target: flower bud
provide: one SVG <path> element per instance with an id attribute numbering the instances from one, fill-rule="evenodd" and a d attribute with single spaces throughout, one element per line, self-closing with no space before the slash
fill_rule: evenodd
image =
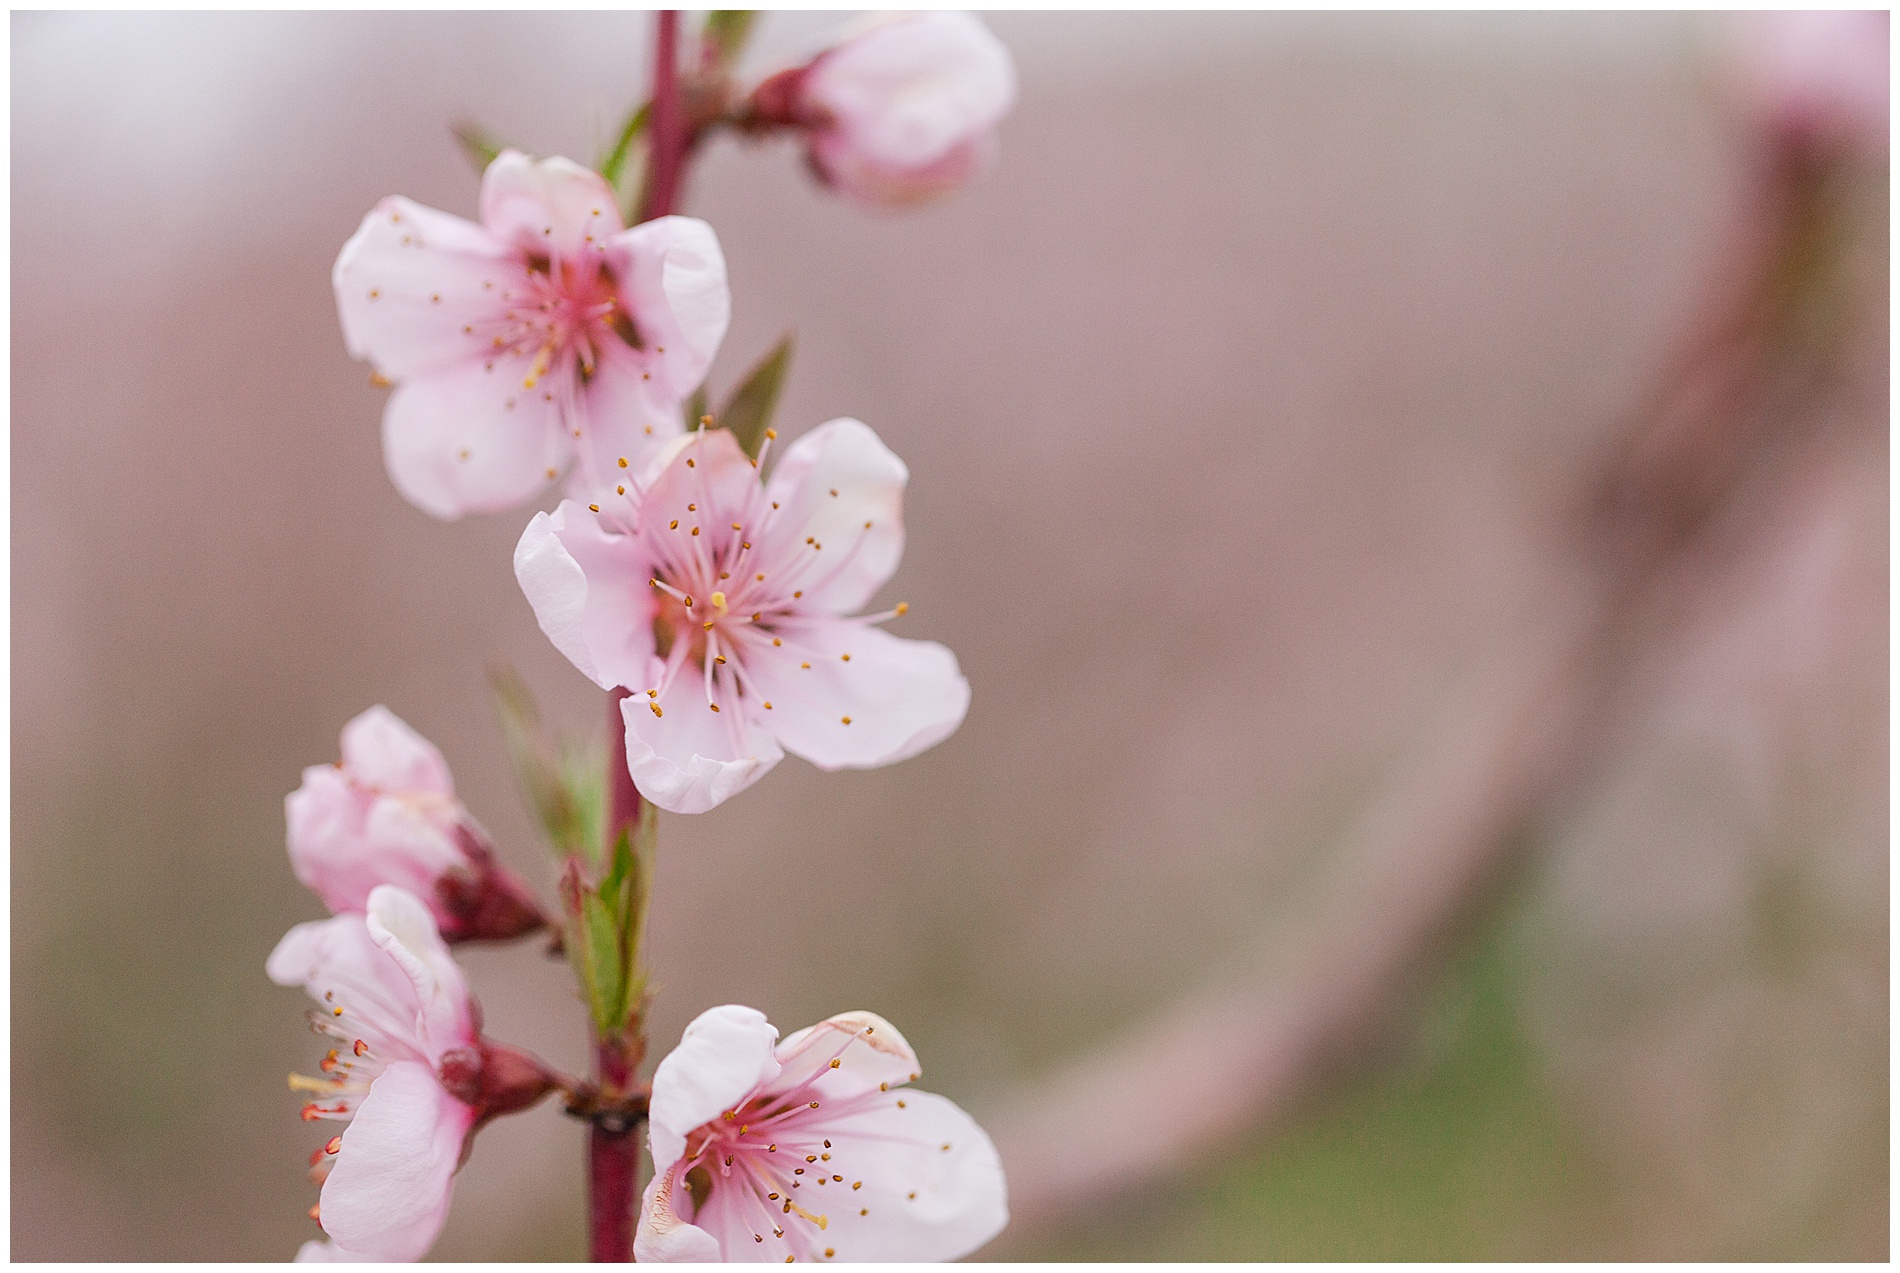
<path id="1" fill-rule="evenodd" d="M 437 1079 L 445 1091 L 476 1110 L 476 1130 L 491 1118 L 528 1109 L 558 1086 L 556 1078 L 539 1060 L 524 1051 L 482 1037 L 474 1046 L 455 1048 L 444 1054 L 437 1066 Z"/>
<path id="2" fill-rule="evenodd" d="M 1008 50 L 975 16 L 964 12 L 940 11 L 896 15 L 837 45 L 792 76 L 765 81 L 755 99 L 765 114 L 794 117 L 809 129 L 810 158 L 821 179 L 851 199 L 870 206 L 908 206 L 928 201 L 961 187 L 980 172 L 995 152 L 994 129 L 1015 102 L 1016 72 Z M 793 93 L 793 109 L 775 99 Z"/>
<path id="3" fill-rule="evenodd" d="M 287 844 L 294 873 L 336 914 L 363 913 L 372 890 L 385 883 L 400 886 L 426 901 L 446 941 L 506 939 L 530 932 L 544 923 L 531 889 L 497 860 L 487 840 L 453 792 L 452 778 L 440 751 L 380 704 L 352 720 L 342 732 L 342 761 L 305 770 L 302 786 L 286 798 Z"/>
<path id="4" fill-rule="evenodd" d="M 1733 20 L 1738 69 L 1749 108 L 1772 135 L 1795 145 L 1828 147 L 1847 146 L 1885 153 L 1889 118 L 1889 15 L 1884 11 L 1764 11 L 1736 15 Z"/>

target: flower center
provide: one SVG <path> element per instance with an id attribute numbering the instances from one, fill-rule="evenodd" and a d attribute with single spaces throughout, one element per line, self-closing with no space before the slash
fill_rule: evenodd
<path id="1" fill-rule="evenodd" d="M 501 313 L 485 330 L 473 323 L 464 330 L 487 338 L 493 352 L 534 358 L 522 388 L 533 391 L 551 371 L 574 369 L 583 378 L 592 377 L 606 348 L 616 341 L 636 350 L 644 347 L 630 312 L 621 300 L 612 272 L 597 248 L 572 261 L 555 261 L 539 254 L 528 257 L 526 280 L 500 292 Z"/>

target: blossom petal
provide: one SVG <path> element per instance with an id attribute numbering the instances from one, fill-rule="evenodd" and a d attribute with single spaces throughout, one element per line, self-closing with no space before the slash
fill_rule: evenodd
<path id="1" fill-rule="evenodd" d="M 993 164 L 997 150 L 993 137 L 983 136 L 959 143 L 930 163 L 913 168 L 882 164 L 852 144 L 851 139 L 835 133 L 821 133 L 812 138 L 812 158 L 827 183 L 859 205 L 873 209 L 914 207 L 931 202 L 973 181 Z"/>
<path id="2" fill-rule="evenodd" d="M 409 978 L 415 998 L 417 1027 L 429 1061 L 438 1062 L 445 1051 L 472 1043 L 476 1034 L 466 981 L 440 935 L 432 912 L 412 893 L 390 884 L 372 890 L 367 904 L 366 925 L 371 940 Z"/>
<path id="3" fill-rule="evenodd" d="M 783 1069 L 772 1090 L 784 1091 L 831 1071 L 825 1085 L 826 1094 L 834 1099 L 905 1084 L 918 1078 L 921 1068 L 914 1051 L 896 1027 L 876 1014 L 861 1010 L 837 1015 L 785 1037 L 774 1051 Z"/>
<path id="4" fill-rule="evenodd" d="M 465 1137 L 473 1122 L 474 1110 L 444 1093 L 430 1068 L 414 1061 L 397 1061 L 375 1079 L 343 1136 L 341 1146 L 321 1193 L 319 1208 L 323 1227 L 339 1246 L 370 1259 L 407 1262 L 421 1259 L 438 1236 L 449 1207 L 453 1179 Z"/>
<path id="5" fill-rule="evenodd" d="M 863 1185 L 846 1196 L 848 1205 L 830 1207 L 825 1242 L 841 1261 L 949 1261 L 970 1254 L 999 1233 L 1008 1221 L 1006 1185 L 999 1157 L 987 1134 L 962 1110 L 943 1096 L 907 1089 L 828 1121 L 821 1130 L 833 1142 L 833 1166 L 849 1180 Z"/>
<path id="6" fill-rule="evenodd" d="M 453 794 L 453 781 L 441 751 L 380 703 L 359 714 L 344 727 L 341 737 L 341 755 L 353 779 L 386 792 L 428 791 Z"/>
<path id="7" fill-rule="evenodd" d="M 641 1215 L 634 1242 L 634 1262 L 721 1262 L 720 1244 L 706 1231 L 680 1217 L 674 1203 L 683 1164 L 675 1161 L 671 1167 L 657 1172 L 645 1191 Z"/>
<path id="8" fill-rule="evenodd" d="M 309 1240 L 301 1245 L 293 1262 L 377 1262 L 374 1257 L 360 1255 L 346 1251 L 330 1241 Z"/>
<path id="9" fill-rule="evenodd" d="M 671 215 L 650 220 L 613 237 L 606 245 L 606 260 L 629 307 L 655 391 L 677 403 L 683 401 L 703 382 L 730 322 L 730 293 L 722 250 L 712 226 L 695 218 Z"/>
<path id="10" fill-rule="evenodd" d="M 784 753 L 771 734 L 747 713 L 745 701 L 716 687 L 715 693 L 722 710 L 713 713 L 707 701 L 702 673 L 687 666 L 656 699 L 640 692 L 622 702 L 629 771 L 640 793 L 664 811 L 687 814 L 705 812 L 754 783 L 781 760 Z M 655 658 L 649 678 L 657 689 L 662 664 Z"/>
<path id="11" fill-rule="evenodd" d="M 756 1088 L 771 1081 L 780 1071 L 772 1049 L 778 1033 L 761 1012 L 741 1005 L 725 1005 L 706 1010 L 687 1026 L 678 1045 L 655 1069 L 649 1106 L 650 1144 L 657 1176 L 666 1173 L 684 1154 L 686 1134 L 739 1105 Z"/>
<path id="12" fill-rule="evenodd" d="M 871 767 L 893 763 L 921 753 L 952 733 L 964 719 L 971 693 L 952 652 L 938 643 L 898 638 L 874 626 L 843 620 L 816 620 L 776 628 L 780 646 L 751 641 L 743 654 L 747 674 L 763 700 L 773 702 L 773 710 L 762 714 L 781 746 L 821 768 Z"/>
<path id="13" fill-rule="evenodd" d="M 583 503 L 598 503 L 611 512 L 647 481 L 655 458 L 683 430 L 681 399 L 655 387 L 646 358 L 616 342 L 601 347 L 599 364 L 577 398 L 581 436 L 574 441 L 577 459 L 566 486 L 569 496 Z"/>
<path id="14" fill-rule="evenodd" d="M 652 621 L 654 603 L 648 567 L 633 537 L 608 530 L 601 518 L 571 500 L 562 503 L 553 514 L 537 513 L 517 545 L 514 562 L 517 579 L 547 637 L 581 672 L 603 688 L 643 686 L 653 650 Z"/>
<path id="15" fill-rule="evenodd" d="M 485 169 L 480 196 L 480 220 L 489 231 L 522 249 L 571 260 L 622 229 L 615 194 L 599 173 L 558 155 L 538 162 L 516 150 L 504 150 Z"/>
<path id="16" fill-rule="evenodd" d="M 906 466 L 865 423 L 844 417 L 819 426 L 790 445 L 767 486 L 770 499 L 781 506 L 772 523 L 773 545 L 802 544 L 808 537 L 823 545 L 818 558 L 806 569 L 811 580 L 804 588 L 806 606 L 839 614 L 860 608 L 895 571 L 903 551 L 902 495 L 909 476 Z"/>
<path id="17" fill-rule="evenodd" d="M 302 985 L 313 999 L 327 1007 L 345 1007 L 353 1026 L 361 1028 L 370 1049 L 384 1056 L 429 1059 L 427 1046 L 419 1033 L 417 993 L 412 979 L 376 945 L 362 914 L 342 914 L 326 920 L 297 925 L 282 938 L 267 960 L 266 973 L 277 985 Z"/>
<path id="18" fill-rule="evenodd" d="M 500 295 L 522 285 L 526 271 L 517 249 L 479 225 L 400 197 L 385 199 L 370 212 L 339 254 L 331 275 L 346 345 L 353 357 L 366 360 L 392 380 L 439 370 L 481 356 L 486 338 L 505 308 Z"/>
<path id="19" fill-rule="evenodd" d="M 547 388 L 527 389 L 524 382 L 534 378 L 534 366 L 527 356 L 508 354 L 487 361 L 471 360 L 407 379 L 393 392 L 382 419 L 385 461 L 389 476 L 406 499 L 430 514 L 448 521 L 469 512 L 497 511 L 518 505 L 537 493 L 570 462 L 573 441 L 563 422 L 557 396 Z"/>
<path id="20" fill-rule="evenodd" d="M 690 558 L 696 551 L 694 530 L 704 527 L 718 527 L 757 512 L 758 472 L 729 430 L 696 430 L 673 439 L 655 455 L 647 485 L 638 505 L 640 533 L 648 537 L 647 554 L 660 565 L 672 558 Z"/>
<path id="21" fill-rule="evenodd" d="M 364 834 L 368 803 L 338 767 L 326 764 L 306 768 L 300 787 L 285 797 L 287 850 L 297 880 L 316 892 L 333 913 L 361 910 L 371 889 L 385 881 L 364 852 Z"/>

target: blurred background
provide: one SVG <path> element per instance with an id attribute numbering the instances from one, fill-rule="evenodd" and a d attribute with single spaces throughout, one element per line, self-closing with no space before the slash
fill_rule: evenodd
<path id="1" fill-rule="evenodd" d="M 654 922 L 657 1056 L 702 1007 L 745 1001 L 786 1029 L 863 1006 L 900 1024 L 940 1090 L 982 1117 L 1009 1164 L 1017 1222 L 987 1254 L 1020 1258 L 1886 1257 L 1888 1251 L 1888 439 L 1886 130 L 1860 148 L 1798 137 L 1752 105 L 1723 16 L 1021 15 L 994 17 L 1023 82 L 996 170 L 960 199 L 905 217 L 863 215 L 815 189 L 788 148 L 717 142 L 693 173 L 686 205 L 721 234 L 735 317 L 712 381 L 724 387 L 788 328 L 800 344 L 778 426 L 790 435 L 847 412 L 869 421 L 911 467 L 906 633 L 949 643 L 976 691 L 966 725 L 923 758 L 884 771 L 823 775 L 798 762 L 703 818 L 663 818 Z M 262 960 L 287 926 L 322 913 L 286 865 L 281 800 L 357 711 L 384 702 L 445 750 L 462 796 L 530 879 L 551 882 L 497 733 L 484 668 L 511 661 L 562 725 L 599 728 L 602 699 L 542 638 L 509 566 L 527 512 L 439 524 L 403 503 L 381 470 L 378 392 L 342 349 L 327 276 L 338 247 L 385 193 L 473 216 L 477 179 L 446 127 L 464 117 L 533 152 L 594 159 L 645 82 L 647 14 L 16 15 L 12 16 L 12 1255 L 22 1259 L 278 1259 L 312 1235 L 304 1158 L 316 1142 L 282 1076 L 313 1059 L 299 994 L 267 983 Z M 573 1259 L 582 1255 L 581 1126 L 546 1107 L 487 1129 L 462 1175 L 438 1258 Z M 580 1070 L 586 1043 L 567 968 L 530 945 L 467 955 L 493 1034 Z M 754 64 L 819 48 L 841 15 L 769 15 Z M 776 909 L 730 905 L 765 879 Z"/>

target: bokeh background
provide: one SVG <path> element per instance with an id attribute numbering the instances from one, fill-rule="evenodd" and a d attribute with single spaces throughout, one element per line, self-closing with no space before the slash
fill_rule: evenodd
<path id="1" fill-rule="evenodd" d="M 899 1022 L 940 1090 L 983 1116 L 1011 1162 L 1021 1221 L 989 1253 L 1024 1258 L 1886 1256 L 1888 1247 L 1887 268 L 1884 136 L 1846 202 L 1853 267 L 1826 374 L 1755 402 L 1750 461 L 1629 602 L 1609 602 L 1582 524 L 1754 215 L 1760 150 L 1733 88 L 1720 16 L 1075 15 L 997 15 L 1023 80 L 994 173 L 961 199 L 906 217 L 865 216 L 815 190 L 789 150 L 718 142 L 694 173 L 686 205 L 720 232 L 736 297 L 716 387 L 795 327 L 799 352 L 778 427 L 793 434 L 840 413 L 867 419 L 911 466 L 905 632 L 948 642 L 976 689 L 963 730 L 922 758 L 885 771 L 824 776 L 796 761 L 708 816 L 664 819 L 654 926 L 659 1051 L 701 1007 L 742 1000 L 788 1029 L 857 1006 Z M 284 861 L 281 798 L 364 706 L 384 702 L 444 748 L 464 798 L 530 879 L 549 878 L 496 731 L 484 669 L 512 662 L 562 725 L 598 728 L 601 698 L 541 637 L 508 565 L 527 512 L 440 525 L 404 504 L 381 472 L 378 392 L 342 350 L 327 277 L 337 249 L 377 198 L 393 192 L 472 216 L 478 180 L 446 129 L 465 117 L 532 151 L 593 158 L 645 81 L 646 14 L 14 15 L 12 19 L 12 1255 L 29 1259 L 285 1259 L 309 1236 L 308 1129 L 282 1076 L 312 1059 L 299 994 L 267 984 L 261 963 L 284 928 L 320 913 Z M 576 1259 L 582 1252 L 580 1127 L 546 1107 L 483 1132 L 437 1256 Z M 580 1069 L 584 1027 L 565 966 L 528 947 L 468 955 L 493 1034 Z M 1088 1080 L 1186 1002 L 1245 1026 L 1272 1003 L 1278 1061 L 1204 1066 L 1205 1032 L 1182 1028 L 1137 1065 L 1154 1096 Z M 755 62 L 820 47 L 837 15 L 768 16 Z M 1150 1169 L 1094 1172 L 1117 1139 Z M 1182 1133 L 1150 1154 L 1151 1105 Z M 1080 1131 L 1052 1150 L 1050 1110 Z"/>

